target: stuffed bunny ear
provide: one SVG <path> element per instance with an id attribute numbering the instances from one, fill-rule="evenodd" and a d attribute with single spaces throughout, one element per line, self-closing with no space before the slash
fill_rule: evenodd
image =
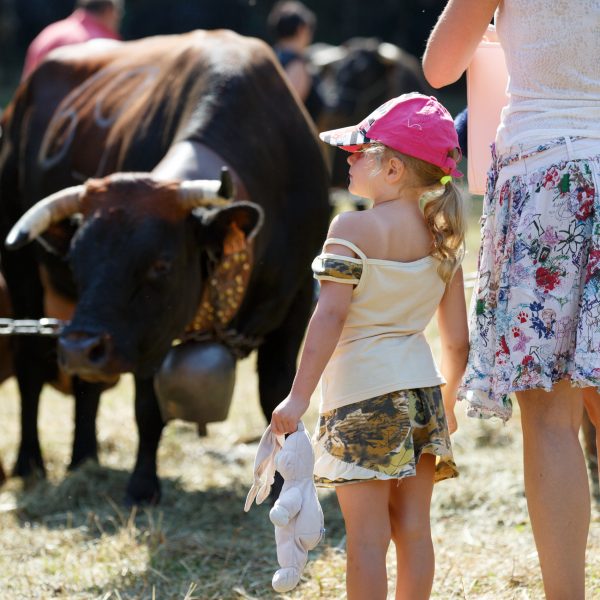
<path id="1" fill-rule="evenodd" d="M 283 437 L 275 435 L 272 431 L 270 424 L 266 429 L 260 441 L 255 459 L 254 470 L 254 481 L 252 486 L 248 493 L 243 511 L 248 512 L 255 499 L 257 504 L 261 504 L 268 496 L 274 480 L 275 468 L 275 457 L 283 445 Z"/>

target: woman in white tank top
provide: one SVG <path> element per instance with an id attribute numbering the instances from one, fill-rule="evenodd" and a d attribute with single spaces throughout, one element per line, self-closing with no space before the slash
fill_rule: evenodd
<path id="1" fill-rule="evenodd" d="M 524 442 L 525 483 L 529 510 L 547 598 L 584 599 L 585 589 L 585 552 L 590 516 L 590 500 L 587 473 L 578 437 L 584 404 L 600 433 L 600 275 L 600 1 L 591 0 L 450 0 L 430 37 L 423 61 L 426 77 L 436 88 L 453 82 L 463 73 L 494 14 L 497 33 L 508 63 L 510 101 L 503 111 L 495 142 L 484 201 L 479 271 L 471 305 L 469 359 L 464 383 L 471 416 L 510 418 L 513 409 L 509 395 L 515 392 L 520 408 Z"/>
<path id="2" fill-rule="evenodd" d="M 456 429 L 453 408 L 467 356 L 467 321 L 461 268 L 464 234 L 462 200 L 451 176 L 461 176 L 456 167 L 458 141 L 450 114 L 434 98 L 412 93 L 389 101 L 355 127 L 320 134 L 323 140 L 350 152 L 350 192 L 373 200 L 370 210 L 339 215 L 332 223 L 322 252 L 313 263 L 313 272 L 322 285 L 317 307 L 310 323 L 300 363 L 290 394 L 273 412 L 271 427 L 276 435 L 295 430 L 321 377 L 320 419 L 315 434 L 315 484 L 335 488 L 345 521 L 347 537 L 347 591 L 349 600 L 384 600 L 387 596 L 386 552 L 392 540 L 398 555 L 396 598 L 419 600 L 429 598 L 433 582 L 434 560 L 428 511 L 434 482 L 457 476 L 448 429 Z M 443 350 L 443 364 L 437 368 L 423 331 L 437 310 Z M 419 204 L 425 193 L 429 195 L 423 212 Z"/>

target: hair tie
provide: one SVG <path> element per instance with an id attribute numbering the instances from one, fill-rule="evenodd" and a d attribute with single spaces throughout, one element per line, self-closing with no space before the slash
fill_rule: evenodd
<path id="1" fill-rule="evenodd" d="M 452 180 L 452 176 L 450 175 L 446 175 L 442 177 L 441 176 L 440 182 L 442 185 L 446 185 L 446 184 L 451 182 Z"/>

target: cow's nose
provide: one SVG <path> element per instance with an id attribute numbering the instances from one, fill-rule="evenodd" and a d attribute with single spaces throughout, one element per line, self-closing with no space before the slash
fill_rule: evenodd
<path id="1" fill-rule="evenodd" d="M 58 345 L 58 353 L 59 363 L 63 369 L 69 372 L 83 374 L 89 371 L 101 371 L 107 364 L 109 360 L 112 347 L 112 342 L 110 336 L 106 334 L 92 334 L 80 332 L 71 332 L 60 337 Z"/>

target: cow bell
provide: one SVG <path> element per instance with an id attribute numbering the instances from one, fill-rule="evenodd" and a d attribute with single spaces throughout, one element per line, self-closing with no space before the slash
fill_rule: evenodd
<path id="1" fill-rule="evenodd" d="M 199 435 L 206 435 L 206 423 L 226 420 L 234 390 L 236 361 L 233 355 L 224 345 L 214 342 L 199 342 L 191 341 L 172 347 L 154 378 L 154 384 L 163 420 L 179 419 L 197 423 Z"/>

